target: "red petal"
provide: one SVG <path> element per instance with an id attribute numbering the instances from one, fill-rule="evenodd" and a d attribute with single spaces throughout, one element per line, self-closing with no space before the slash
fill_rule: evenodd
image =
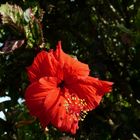
<path id="1" fill-rule="evenodd" d="M 76 131 L 79 127 L 78 126 L 78 122 L 74 122 L 71 127 L 71 133 L 74 134 L 76 133 Z"/>
<path id="2" fill-rule="evenodd" d="M 57 71 L 59 66 L 57 65 L 59 65 L 57 61 L 54 57 L 52 53 L 53 52 L 46 53 L 48 52 L 42 51 L 35 57 L 35 58 L 32 65 L 28 67 L 27 66 L 28 76 L 30 81 L 33 82 L 40 79 L 41 77 L 48 76 L 56 76 Z"/>
<path id="3" fill-rule="evenodd" d="M 59 93 L 60 90 L 57 87 L 57 79 L 53 77 L 43 77 L 45 78 L 41 78 L 39 81 L 35 82 L 28 87 L 26 91 L 25 96 L 26 103 L 29 109 L 31 114 L 34 116 L 38 117 L 40 121 L 42 126 L 45 128 L 47 124 L 48 124 L 51 119 L 52 116 L 48 115 L 49 111 L 54 106 L 58 99 Z"/>
<path id="4" fill-rule="evenodd" d="M 67 114 L 66 107 L 66 100 L 67 100 L 64 96 L 60 96 L 60 97 L 57 102 L 56 104 L 51 111 L 50 114 L 54 114 L 51 116 L 55 116 L 56 117 L 52 118 L 51 123 L 56 127 L 60 129 L 61 131 L 70 132 L 73 134 L 75 134 L 77 129 L 78 129 L 78 121 L 75 121 L 73 116 L 68 113 Z M 61 93 L 61 95 L 64 95 L 65 93 L 66 92 L 62 90 Z"/>
<path id="5" fill-rule="evenodd" d="M 78 125 L 78 121 L 73 120 L 71 117 L 72 116 L 67 115 L 66 116 L 63 121 L 61 127 L 59 129 L 62 131 L 69 132 L 73 134 L 75 134 L 77 129 L 79 128 Z"/>
<path id="6" fill-rule="evenodd" d="M 87 104 L 87 109 L 91 110 L 98 106 L 101 100 L 103 95 L 106 93 L 110 92 L 112 88 L 112 84 L 114 83 L 111 82 L 99 80 L 99 79 L 88 76 L 89 77 L 82 77 L 78 79 L 76 80 L 78 81 L 74 81 L 76 82 L 70 85 L 67 85 L 69 89 L 73 91 L 77 94 L 80 99 L 85 99 L 85 100 Z"/>
<path id="7" fill-rule="evenodd" d="M 58 99 L 56 104 L 51 111 L 51 114 L 54 114 L 52 115 L 53 117 L 51 121 L 51 122 L 55 127 L 60 128 L 61 128 L 63 122 L 66 114 L 66 110 L 64 106 L 65 103 L 64 102 L 65 100 L 63 96 L 59 96 L 61 97 Z"/>
<path id="8" fill-rule="evenodd" d="M 61 48 L 61 43 L 59 40 L 56 51 L 55 50 L 54 55 L 59 62 L 60 62 L 62 67 L 63 67 L 65 71 L 64 70 L 65 77 L 69 77 L 68 76 L 67 74 L 74 75 L 84 76 L 88 76 L 89 74 L 89 70 L 90 72 L 88 65 L 83 63 L 79 61 L 74 58 L 73 58 L 69 55 L 63 52 L 63 50 Z"/>

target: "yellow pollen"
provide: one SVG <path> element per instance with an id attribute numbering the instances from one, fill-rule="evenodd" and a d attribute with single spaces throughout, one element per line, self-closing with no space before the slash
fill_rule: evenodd
<path id="1" fill-rule="evenodd" d="M 66 113 L 70 115 L 71 119 L 75 120 L 76 121 L 80 120 L 83 121 L 87 114 L 87 104 L 85 100 L 86 99 L 79 99 L 77 95 L 72 95 L 69 94 L 65 95 L 65 97 L 66 99 L 64 104 L 66 111 Z"/>

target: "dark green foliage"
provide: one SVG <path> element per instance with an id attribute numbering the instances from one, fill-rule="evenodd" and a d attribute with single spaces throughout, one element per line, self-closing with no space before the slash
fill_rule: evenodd
<path id="1" fill-rule="evenodd" d="M 46 140 L 68 139 L 85 140 L 140 140 L 140 1 L 138 0 L 52 0 L 34 0 L 30 1 L 22 0 L 3 0 L 3 5 L 7 2 L 12 5 L 0 9 L 0 51 L 0 97 L 10 96 L 11 100 L 0 103 L 0 110 L 6 115 L 6 120 L 0 119 L 0 139 L 3 140 L 37 140 L 35 139 Z M 58 40 L 62 40 L 62 43 L 64 51 L 72 55 L 76 56 L 79 60 L 89 64 L 91 71 L 91 75 L 104 80 L 109 80 L 115 83 L 111 94 L 107 94 L 103 99 L 99 107 L 88 114 L 84 121 L 79 124 L 80 128 L 75 136 L 63 133 L 49 125 L 49 133 L 44 133 L 40 127 L 39 122 L 30 116 L 24 103 L 18 103 L 19 99 L 24 99 L 24 95 L 28 82 L 26 72 L 26 67 L 31 64 L 35 55 L 42 49 L 54 48 Z M 18 5 L 12 11 L 8 12 L 9 7 L 14 4 Z M 20 41 L 24 40 L 23 44 L 17 45 L 18 49 L 14 48 L 13 44 L 22 42 Z M 5 43 L 9 41 L 14 43 L 9 45 Z M 8 51 L 4 51 L 6 47 L 9 47 Z"/>

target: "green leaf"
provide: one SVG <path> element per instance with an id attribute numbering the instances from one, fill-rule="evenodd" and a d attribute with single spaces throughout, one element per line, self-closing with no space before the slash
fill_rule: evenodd
<path id="1" fill-rule="evenodd" d="M 133 34 L 133 33 L 130 29 L 126 28 L 123 24 L 117 24 L 117 27 L 123 32 L 129 34 Z"/>

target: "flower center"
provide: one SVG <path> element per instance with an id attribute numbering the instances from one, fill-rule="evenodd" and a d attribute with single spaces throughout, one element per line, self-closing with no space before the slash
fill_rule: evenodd
<path id="1" fill-rule="evenodd" d="M 87 114 L 87 111 L 89 111 L 85 109 L 87 105 L 84 99 L 80 99 L 75 95 L 67 95 L 69 94 L 65 95 L 66 99 L 67 99 L 65 104 L 66 110 L 67 113 L 76 121 L 81 120 L 82 122 Z"/>
<path id="2" fill-rule="evenodd" d="M 64 82 L 65 83 L 63 79 L 57 86 L 57 87 L 64 88 L 64 84 L 65 86 Z"/>

